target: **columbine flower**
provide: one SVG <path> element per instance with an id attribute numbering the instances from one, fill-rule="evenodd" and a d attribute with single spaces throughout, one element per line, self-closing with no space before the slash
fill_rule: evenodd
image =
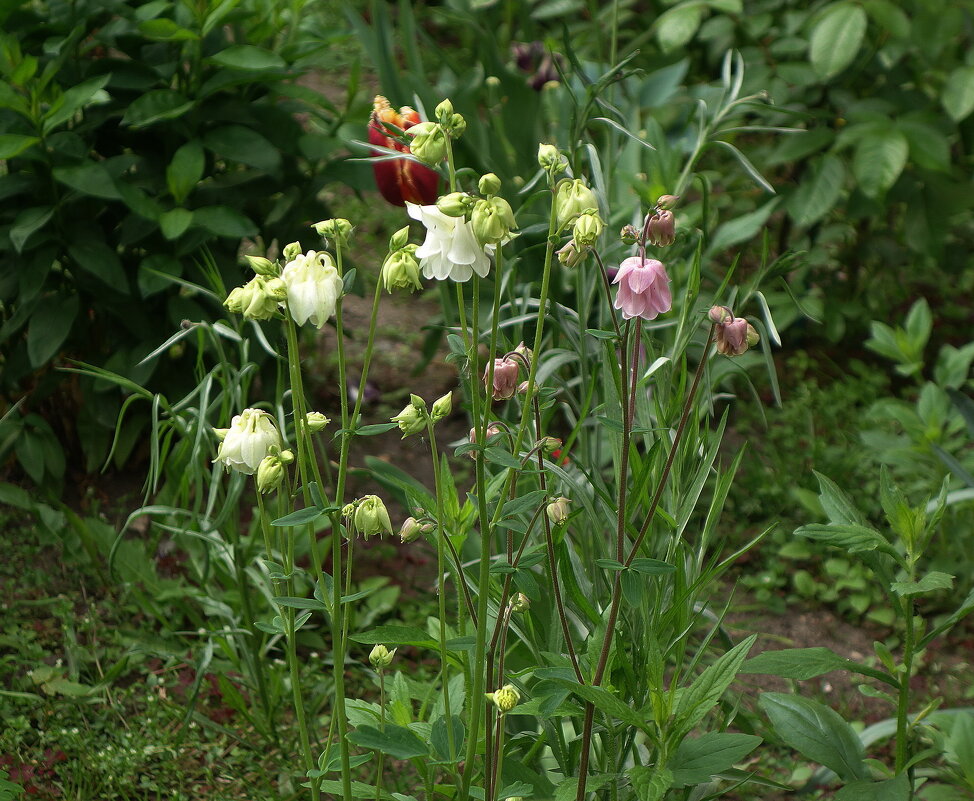
<path id="1" fill-rule="evenodd" d="M 389 253 L 386 257 L 381 268 L 380 279 L 387 292 L 392 293 L 394 289 L 407 289 L 411 292 L 422 288 L 420 277 L 420 265 L 415 255 L 418 245 L 407 245 L 400 249 Z"/>
<path id="2" fill-rule="evenodd" d="M 501 427 L 495 424 L 488 426 L 485 432 L 485 441 L 489 441 L 494 436 L 502 432 Z M 475 444 L 477 443 L 476 428 L 471 428 L 469 434 L 469 442 Z M 466 452 L 466 453 L 471 459 L 476 460 L 476 450 L 471 450 Z"/>
<path id="3" fill-rule="evenodd" d="M 520 694 L 516 688 L 511 684 L 507 684 L 494 692 L 485 694 L 488 700 L 492 701 L 500 712 L 505 713 L 510 711 L 517 705 L 520 700 Z"/>
<path id="4" fill-rule="evenodd" d="M 743 318 L 735 318 L 728 308 L 716 306 L 710 310 L 708 315 L 715 324 L 716 332 L 716 347 L 718 352 L 727 356 L 738 356 L 744 354 L 751 346 L 755 345 L 761 340 L 755 328 Z"/>
<path id="5" fill-rule="evenodd" d="M 564 179 L 557 186 L 554 202 L 556 207 L 557 222 L 559 227 L 563 227 L 581 214 L 598 211 L 598 201 L 593 191 L 580 179 Z"/>
<path id="6" fill-rule="evenodd" d="M 493 379 L 492 386 L 487 386 L 487 382 L 490 377 L 489 364 L 484 374 L 484 381 L 494 400 L 507 400 L 514 396 L 518 389 L 519 366 L 517 361 L 509 358 L 498 358 L 494 360 Z"/>
<path id="7" fill-rule="evenodd" d="M 675 220 L 672 211 L 666 210 L 659 210 L 649 220 L 647 226 L 648 240 L 654 245 L 660 247 L 665 247 L 673 244 L 675 240 Z"/>
<path id="8" fill-rule="evenodd" d="M 232 418 L 230 429 L 216 431 L 218 435 L 223 434 L 223 439 L 214 462 L 223 463 L 227 470 L 232 469 L 251 476 L 259 467 L 264 458 L 274 452 L 279 452 L 281 447 L 280 435 L 270 415 L 264 411 L 250 408 Z"/>
<path id="9" fill-rule="evenodd" d="M 426 430 L 428 415 L 426 404 L 423 398 L 411 393 L 411 402 L 399 414 L 391 418 L 391 422 L 396 422 L 403 433 L 402 439 L 412 435 L 420 433 Z"/>
<path id="10" fill-rule="evenodd" d="M 436 172 L 421 164 L 405 159 L 390 159 L 374 162 L 373 166 L 377 187 L 384 198 L 393 205 L 402 206 L 407 203 L 430 204 L 435 202 L 438 192 L 439 177 Z M 388 129 L 384 127 L 384 123 L 395 126 L 404 131 L 421 122 L 418 113 L 406 105 L 396 112 L 384 96 L 376 96 L 368 129 L 369 143 L 405 153 L 411 152 L 409 146 L 393 137 Z M 374 157 L 384 155 L 373 150 Z"/>
<path id="11" fill-rule="evenodd" d="M 662 263 L 654 259 L 641 259 L 637 257 L 630 257 L 622 262 L 613 282 L 620 285 L 614 304 L 615 308 L 620 309 L 624 318 L 642 317 L 647 320 L 653 320 L 660 314 L 669 311 L 672 305 L 672 300 L 669 285 L 670 280 Z"/>
<path id="12" fill-rule="evenodd" d="M 549 503 L 546 508 L 546 513 L 551 523 L 555 525 L 562 525 L 568 518 L 570 513 L 569 508 L 571 501 L 568 497 L 558 497 Z"/>
<path id="13" fill-rule="evenodd" d="M 343 288 L 342 280 L 330 255 L 325 252 L 310 251 L 306 254 L 299 254 L 286 264 L 281 275 L 287 287 L 287 303 L 291 316 L 299 326 L 308 321 L 320 329 L 334 313 L 337 300 Z"/>
<path id="14" fill-rule="evenodd" d="M 376 644 L 369 655 L 369 661 L 376 669 L 381 670 L 389 667 L 394 659 L 397 649 L 395 648 L 390 651 L 385 645 Z"/>
<path id="15" fill-rule="evenodd" d="M 354 513 L 354 524 L 363 537 L 367 538 L 375 534 L 392 534 L 392 526 L 389 514 L 382 500 L 377 495 L 368 495 L 357 501 Z"/>
<path id="16" fill-rule="evenodd" d="M 406 204 L 409 216 L 423 223 L 427 230 L 426 240 L 416 251 L 425 277 L 443 280 L 449 278 L 460 283 L 469 280 L 474 273 L 485 278 L 490 268 L 490 261 L 488 255 L 493 253 L 493 246 L 481 246 L 476 239 L 471 223 L 463 218 L 447 216 L 434 205 L 421 206 L 411 203 Z"/>

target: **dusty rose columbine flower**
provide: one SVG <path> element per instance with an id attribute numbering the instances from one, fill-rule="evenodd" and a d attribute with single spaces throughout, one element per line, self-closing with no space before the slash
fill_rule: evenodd
<path id="1" fill-rule="evenodd" d="M 393 205 L 402 206 L 409 202 L 424 204 L 434 204 L 438 193 L 439 176 L 435 171 L 421 164 L 405 159 L 389 159 L 372 163 L 377 187 L 384 198 Z M 397 112 L 385 97 L 380 95 L 375 97 L 368 129 L 369 140 L 371 144 L 406 153 L 411 153 L 409 146 L 395 139 L 383 123 L 390 124 L 405 131 L 420 123 L 419 114 L 413 109 L 405 105 Z M 372 151 L 375 156 L 384 155 L 376 151 Z"/>
<path id="2" fill-rule="evenodd" d="M 620 285 L 614 303 L 615 308 L 621 310 L 624 318 L 642 317 L 647 320 L 654 320 L 658 315 L 669 311 L 673 305 L 669 284 L 670 280 L 662 263 L 654 259 L 641 259 L 637 257 L 629 257 L 622 262 L 613 282 Z"/>
<path id="3" fill-rule="evenodd" d="M 445 214 L 435 205 L 422 206 L 407 202 L 406 206 L 409 216 L 423 223 L 427 230 L 426 240 L 415 252 L 425 277 L 439 280 L 450 279 L 460 282 L 468 281 L 474 273 L 484 278 L 490 270 L 489 255 L 494 253 L 493 245 L 482 246 L 477 240 L 471 223 L 462 217 L 452 217 Z"/>
<path id="4" fill-rule="evenodd" d="M 487 385 L 490 375 L 490 368 L 485 369 L 484 378 L 485 385 L 491 393 L 494 400 L 506 400 L 512 398 L 518 390 L 519 366 L 517 361 L 509 358 L 498 358 L 494 360 L 493 381 L 492 387 Z"/>

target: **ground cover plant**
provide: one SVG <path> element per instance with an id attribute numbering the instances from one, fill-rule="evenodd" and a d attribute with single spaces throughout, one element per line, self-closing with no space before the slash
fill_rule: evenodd
<path id="1" fill-rule="evenodd" d="M 788 411 L 751 406 L 740 414 L 748 394 L 772 406 L 797 384 L 779 355 L 783 331 L 806 337 L 809 314 L 823 319 L 809 271 L 764 228 L 781 224 L 774 163 L 755 148 L 760 137 L 807 137 L 795 117 L 771 107 L 738 53 L 684 88 L 681 61 L 640 63 L 621 27 L 627 3 L 587 9 L 613 32 L 608 43 L 581 24 L 559 47 L 529 41 L 564 10 L 510 3 L 475 11 L 447 3 L 426 20 L 410 3 L 348 13 L 388 95 L 347 139 L 360 158 L 337 171 L 351 184 L 372 173 L 383 198 L 400 209 L 299 227 L 293 214 L 237 254 L 197 251 L 193 272 L 177 276 L 178 295 L 192 297 L 194 314 L 151 341 L 140 364 L 76 365 L 74 375 L 101 391 L 114 386 L 125 400 L 117 440 L 140 414 L 152 431 L 144 446 L 150 469 L 142 503 L 116 526 L 89 494 L 81 512 L 5 484 L 12 532 L 36 517 L 38 545 L 48 550 L 37 571 L 57 572 L 58 550 L 78 573 L 60 568 L 62 593 L 109 588 L 104 605 L 33 591 L 34 573 L 10 573 L 17 588 L 3 671 L 14 679 L 0 697 L 14 724 L 3 734 L 0 791 L 78 798 L 212 797 L 395 798 L 777 798 L 791 789 L 836 798 L 959 798 L 970 792 L 971 712 L 917 686 L 972 605 L 965 555 L 970 500 L 970 346 L 954 338 L 930 343 L 933 314 L 924 300 L 873 323 L 858 384 L 806 389 L 839 400 L 838 410 L 805 409 L 808 434 L 759 427 Z M 802 647 L 760 653 L 771 626 L 742 631 L 733 579 L 784 604 L 782 586 L 884 625 L 863 649 L 803 640 Z M 464 19 L 477 69 L 430 48 L 431 32 Z M 821 690 L 839 670 L 852 675 L 871 706 L 868 716 Z M 193 367 L 160 390 L 142 374 L 173 352 Z M 678 3 L 651 31 L 705 7 Z M 396 344 L 396 381 L 377 377 Z M 98 742 L 98 768 L 84 770 L 82 752 Z M 794 500 L 775 531 L 772 505 Z M 390 303 L 407 310 L 388 334 Z M 896 377 L 875 370 L 881 358 L 896 363 Z M 824 422 L 849 438 L 817 437 Z"/>

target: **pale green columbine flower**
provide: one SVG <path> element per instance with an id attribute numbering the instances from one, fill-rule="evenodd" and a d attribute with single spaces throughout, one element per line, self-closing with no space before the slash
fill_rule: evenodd
<path id="1" fill-rule="evenodd" d="M 388 668 L 391 664 L 395 656 L 397 649 L 390 650 L 384 645 L 376 644 L 370 653 L 369 657 L 369 661 L 375 669 L 382 670 Z"/>
<path id="2" fill-rule="evenodd" d="M 264 458 L 271 454 L 280 452 L 281 446 L 280 435 L 270 415 L 262 410 L 250 408 L 232 418 L 230 429 L 215 429 L 216 434 L 223 437 L 215 462 L 223 463 L 227 470 L 233 469 L 248 475 L 254 475 Z"/>
<path id="3" fill-rule="evenodd" d="M 490 245 L 485 247 L 478 242 L 470 222 L 463 217 L 451 217 L 444 213 L 435 205 L 421 206 L 407 202 L 406 206 L 409 216 L 423 223 L 427 230 L 426 241 L 415 251 L 425 277 L 439 280 L 450 279 L 460 282 L 468 281 L 474 273 L 484 278 L 490 270 L 489 254 L 493 254 L 494 248 Z"/>
<path id="4" fill-rule="evenodd" d="M 306 423 L 308 430 L 312 433 L 317 433 L 323 430 L 323 429 L 332 421 L 321 412 L 313 411 L 306 414 Z"/>
<path id="5" fill-rule="evenodd" d="M 382 264 L 380 276 L 383 287 L 390 293 L 395 289 L 406 289 L 412 292 L 423 288 L 420 278 L 420 263 L 416 257 L 417 244 L 409 244 L 388 254 Z"/>
<path id="6" fill-rule="evenodd" d="M 366 538 L 376 534 L 392 534 L 392 526 L 389 514 L 382 500 L 377 495 L 369 495 L 359 499 L 356 503 L 353 520 L 356 528 Z"/>
<path id="7" fill-rule="evenodd" d="M 286 287 L 280 278 L 269 278 L 263 275 L 256 275 L 247 284 L 232 290 L 224 302 L 224 306 L 231 312 L 242 314 L 246 319 L 257 320 L 265 320 L 270 319 L 276 314 L 280 301 L 285 297 Z"/>
<path id="8" fill-rule="evenodd" d="M 580 179 L 566 179 L 560 181 L 557 187 L 554 201 L 556 208 L 556 219 L 558 226 L 562 227 L 578 216 L 588 212 L 597 213 L 598 207 L 598 201 L 593 191 Z"/>
<path id="9" fill-rule="evenodd" d="M 325 239 L 333 241 L 337 245 L 344 247 L 348 246 L 349 241 L 352 229 L 352 225 L 347 219 L 341 218 L 334 218 L 321 221 L 312 226 L 316 232 Z"/>
<path id="10" fill-rule="evenodd" d="M 516 227 L 513 212 L 508 202 L 502 198 L 494 196 L 488 199 L 483 199 L 476 202 L 471 215 L 471 223 L 475 236 L 481 245 L 496 245 L 506 243 L 511 237 L 511 233 Z"/>
<path id="11" fill-rule="evenodd" d="M 402 438 L 423 432 L 426 428 L 428 417 L 425 400 L 415 394 L 411 394 L 410 404 L 405 407 L 399 414 L 391 418 L 391 422 L 396 422 L 403 433 Z"/>
<path id="12" fill-rule="evenodd" d="M 409 128 L 407 133 L 410 138 L 409 145 L 410 152 L 421 161 L 429 165 L 439 164 L 446 157 L 446 134 L 442 126 L 433 122 L 421 122 Z"/>
<path id="13" fill-rule="evenodd" d="M 342 280 L 330 255 L 325 252 L 310 251 L 305 254 L 298 254 L 284 266 L 282 277 L 287 290 L 287 307 L 294 321 L 300 326 L 309 321 L 318 328 L 322 328 L 334 313 L 337 301 L 341 294 L 343 287 Z"/>
<path id="14" fill-rule="evenodd" d="M 494 692 L 485 694 L 488 700 L 492 701 L 500 712 L 505 713 L 511 711 L 520 701 L 520 694 L 516 688 L 511 684 L 507 684 Z"/>
<path id="15" fill-rule="evenodd" d="M 280 456 L 276 454 L 268 454 L 260 463 L 256 472 L 256 483 L 258 492 L 262 494 L 266 494 L 279 488 L 283 482 L 285 474 L 284 464 Z"/>
<path id="16" fill-rule="evenodd" d="M 546 508 L 546 513 L 550 522 L 555 525 L 560 525 L 567 521 L 569 514 L 570 499 L 562 496 L 555 499 L 548 504 Z"/>
<path id="17" fill-rule="evenodd" d="M 604 225 L 597 213 L 583 213 L 576 219 L 573 229 L 573 239 L 579 245 L 586 247 L 590 247 L 595 245 L 598 238 L 604 229 Z"/>

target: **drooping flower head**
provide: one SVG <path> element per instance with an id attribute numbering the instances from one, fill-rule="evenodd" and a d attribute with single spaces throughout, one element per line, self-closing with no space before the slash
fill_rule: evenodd
<path id="1" fill-rule="evenodd" d="M 426 205 L 434 203 L 438 194 L 439 175 L 424 165 L 405 159 L 391 159 L 372 163 L 377 186 L 383 197 L 392 205 L 403 206 L 407 203 Z M 385 97 L 380 95 L 375 98 L 368 129 L 369 140 L 371 144 L 406 153 L 410 152 L 409 146 L 397 140 L 383 124 L 392 125 L 404 131 L 420 123 L 419 113 L 405 105 L 397 112 Z M 374 150 L 371 155 L 378 156 L 384 155 Z"/>
<path id="2" fill-rule="evenodd" d="M 751 346 L 755 345 L 761 340 L 755 328 L 743 318 L 733 316 L 729 308 L 721 306 L 713 306 L 707 315 L 715 325 L 716 343 L 717 351 L 723 355 L 730 356 L 742 356 Z"/>
<path id="3" fill-rule="evenodd" d="M 281 438 L 272 418 L 266 411 L 250 408 L 233 417 L 229 429 L 216 429 L 217 435 L 223 438 L 214 462 L 222 463 L 228 470 L 232 469 L 248 475 L 254 474 L 267 456 L 281 451 Z"/>
<path id="4" fill-rule="evenodd" d="M 342 280 L 330 255 L 326 252 L 309 251 L 305 254 L 298 253 L 285 265 L 281 276 L 287 288 L 287 303 L 291 316 L 299 326 L 308 321 L 320 329 L 334 313 L 337 300 L 341 293 L 343 286 Z"/>
<path id="5" fill-rule="evenodd" d="M 671 309 L 672 301 L 669 285 L 670 280 L 662 263 L 654 259 L 642 259 L 638 257 L 629 257 L 622 262 L 613 282 L 620 285 L 614 303 L 615 308 L 621 310 L 624 318 L 642 317 L 647 320 L 652 320 Z"/>
<path id="6" fill-rule="evenodd" d="M 408 202 L 406 206 L 409 216 L 423 223 L 427 230 L 427 235 L 423 244 L 414 253 L 419 258 L 424 277 L 443 280 L 448 278 L 460 282 L 468 281 L 474 273 L 484 278 L 490 270 L 490 258 L 494 249 L 492 245 L 483 246 L 477 241 L 472 224 L 463 217 L 452 217 L 445 214 L 435 205 L 418 205 Z"/>
<path id="7" fill-rule="evenodd" d="M 491 377 L 489 364 L 485 370 L 484 377 L 485 385 L 494 400 L 506 400 L 512 398 L 518 390 L 519 366 L 518 361 L 511 358 L 495 358 L 492 380 L 492 386 L 486 383 Z"/>

